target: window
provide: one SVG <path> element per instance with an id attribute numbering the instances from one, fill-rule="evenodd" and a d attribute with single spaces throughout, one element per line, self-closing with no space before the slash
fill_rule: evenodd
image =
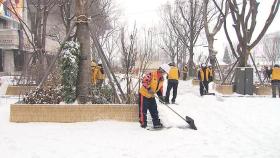
<path id="1" fill-rule="evenodd" d="M 1 48 L 0 51 L 0 72 L 1 72 L 5 71 L 3 69 L 4 62 L 3 57 L 3 52 Z"/>
<path id="2" fill-rule="evenodd" d="M 15 71 L 22 71 L 24 63 L 24 52 L 23 51 L 15 50 L 14 51 L 14 57 Z"/>

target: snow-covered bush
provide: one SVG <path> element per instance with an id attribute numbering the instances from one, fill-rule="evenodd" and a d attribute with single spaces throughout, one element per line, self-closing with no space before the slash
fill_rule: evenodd
<path id="1" fill-rule="evenodd" d="M 60 80 L 61 76 L 58 72 L 59 70 L 57 66 L 56 66 L 53 71 L 49 74 L 47 79 L 44 83 L 44 85 L 40 88 L 26 92 L 26 93 L 23 99 L 23 102 L 27 104 L 58 104 L 62 101 L 61 86 Z"/>
<path id="2" fill-rule="evenodd" d="M 29 104 L 59 104 L 62 100 L 61 92 L 59 87 L 54 89 L 53 87 L 48 88 L 44 87 L 46 88 L 38 88 L 29 92 L 24 96 L 23 101 L 24 103 Z"/>
<path id="3" fill-rule="evenodd" d="M 71 41 L 68 42 L 67 41 L 63 47 L 63 54 L 60 61 L 60 65 L 62 78 L 61 77 L 62 91 L 63 101 L 66 103 L 72 103 L 75 101 L 76 97 L 76 87 L 78 75 L 79 67 L 79 58 L 80 46 L 78 43 Z"/>
<path id="4" fill-rule="evenodd" d="M 113 103 L 114 99 L 112 88 L 108 85 L 105 85 L 101 87 L 96 86 L 92 86 L 91 91 L 91 98 L 90 96 L 91 103 L 96 104 L 106 104 Z"/>

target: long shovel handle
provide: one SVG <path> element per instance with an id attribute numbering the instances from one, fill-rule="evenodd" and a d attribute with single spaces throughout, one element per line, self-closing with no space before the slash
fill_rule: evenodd
<path id="1" fill-rule="evenodd" d="M 167 107 L 177 115 L 185 121 L 187 122 L 187 120 L 179 114 L 173 109 L 169 106 L 167 104 L 163 104 Z"/>
<path id="2" fill-rule="evenodd" d="M 179 114 L 173 109 L 169 106 L 167 104 L 163 103 L 166 107 L 167 107 L 178 116 L 186 122 L 187 122 L 188 126 L 189 124 L 191 128 L 195 130 L 197 130 L 197 128 L 194 123 L 193 119 L 188 116 L 186 116 L 186 119 Z M 188 119 L 188 118 L 192 120 L 191 121 L 189 120 Z M 157 98 L 160 100 L 158 97 Z"/>
<path id="3" fill-rule="evenodd" d="M 166 107 L 167 107 L 177 115 L 185 121 L 187 122 L 187 120 L 179 114 L 173 109 L 169 106 L 167 104 L 163 103 Z M 159 99 L 160 101 L 159 97 L 155 96 Z"/>

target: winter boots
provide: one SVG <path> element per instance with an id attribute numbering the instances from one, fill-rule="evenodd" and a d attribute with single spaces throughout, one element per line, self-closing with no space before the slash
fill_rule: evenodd
<path id="1" fill-rule="evenodd" d="M 155 119 L 157 120 L 153 120 L 153 124 L 154 128 L 163 128 L 163 126 L 160 121 L 160 119 Z"/>

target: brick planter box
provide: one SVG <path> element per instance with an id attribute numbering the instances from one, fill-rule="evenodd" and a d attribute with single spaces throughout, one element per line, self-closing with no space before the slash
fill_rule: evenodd
<path id="1" fill-rule="evenodd" d="M 197 79 L 193 79 L 192 81 L 192 85 L 199 85 L 199 80 Z"/>
<path id="2" fill-rule="evenodd" d="M 255 94 L 258 95 L 272 95 L 272 91 L 271 86 L 256 86 L 255 89 Z"/>
<path id="3" fill-rule="evenodd" d="M 228 95 L 233 94 L 233 85 L 221 85 L 219 84 L 215 86 L 215 90 L 220 93 L 223 94 L 224 94 Z"/>
<path id="4" fill-rule="evenodd" d="M 111 104 L 107 105 L 101 104 L 92 104 L 72 105 L 74 104 L 68 105 L 44 104 L 11 104 L 10 109 L 10 122 L 55 122 L 62 123 L 85 122 L 90 122 L 98 120 L 112 120 L 123 121 L 134 122 L 138 121 L 138 106 L 135 104 L 130 105 L 126 104 Z"/>
<path id="5" fill-rule="evenodd" d="M 7 88 L 5 95 L 24 95 L 26 91 L 29 91 L 36 88 L 36 86 L 13 86 L 9 85 Z"/>

